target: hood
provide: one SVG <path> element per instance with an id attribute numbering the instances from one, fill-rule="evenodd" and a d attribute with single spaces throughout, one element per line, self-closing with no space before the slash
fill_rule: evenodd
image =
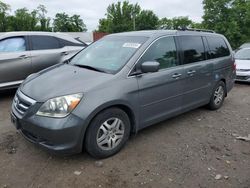
<path id="1" fill-rule="evenodd" d="M 114 75 L 99 72 L 90 70 L 67 64 L 63 64 L 49 68 L 33 75 L 27 78 L 20 87 L 20 90 L 26 95 L 30 97 L 39 102 L 44 102 L 50 99 L 55 97 L 78 93 L 83 93 L 109 80 Z"/>
<path id="2" fill-rule="evenodd" d="M 236 68 L 237 70 L 241 69 L 246 70 L 246 69 L 250 70 L 250 60 L 243 60 L 237 59 L 235 60 L 236 64 Z"/>

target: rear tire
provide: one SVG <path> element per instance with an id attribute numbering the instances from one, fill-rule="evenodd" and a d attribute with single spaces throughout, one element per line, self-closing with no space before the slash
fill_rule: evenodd
<path id="1" fill-rule="evenodd" d="M 214 89 L 211 97 L 208 106 L 210 110 L 215 110 L 219 109 L 223 105 L 226 94 L 226 87 L 224 82 L 223 81 L 219 81 L 221 82 L 218 82 Z"/>
<path id="2" fill-rule="evenodd" d="M 85 148 L 88 153 L 92 156 L 96 158 L 106 158 L 111 156 L 115 154 L 121 150 L 127 141 L 130 135 L 130 130 L 131 124 L 128 115 L 122 110 L 118 108 L 111 108 L 105 110 L 97 115 L 90 124 L 86 134 L 85 144 Z"/>

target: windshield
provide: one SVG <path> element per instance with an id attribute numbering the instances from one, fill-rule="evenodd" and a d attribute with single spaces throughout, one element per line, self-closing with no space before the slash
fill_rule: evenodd
<path id="1" fill-rule="evenodd" d="M 97 70 L 101 70 L 104 72 L 114 74 L 118 72 L 128 61 L 133 55 L 147 39 L 146 37 L 137 37 L 117 36 L 108 36 L 94 43 L 88 47 L 78 54 L 72 59 L 71 64 L 76 65 L 82 67 L 92 67 Z"/>
<path id="2" fill-rule="evenodd" d="M 242 49 L 238 51 L 235 55 L 235 59 L 246 60 L 250 60 L 250 49 Z"/>

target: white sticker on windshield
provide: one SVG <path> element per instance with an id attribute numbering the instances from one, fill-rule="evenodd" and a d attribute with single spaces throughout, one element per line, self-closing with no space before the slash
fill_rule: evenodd
<path id="1" fill-rule="evenodd" d="M 142 45 L 138 43 L 125 43 L 124 42 L 123 47 L 130 48 L 136 48 L 136 49 L 140 47 Z"/>

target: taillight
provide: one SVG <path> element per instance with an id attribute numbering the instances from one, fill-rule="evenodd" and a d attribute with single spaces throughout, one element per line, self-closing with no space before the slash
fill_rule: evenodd
<path id="1" fill-rule="evenodd" d="M 234 63 L 233 66 L 233 70 L 236 71 L 236 63 Z"/>
<path id="2" fill-rule="evenodd" d="M 236 65 L 235 58 L 233 56 L 232 58 L 233 70 L 236 71 Z"/>

